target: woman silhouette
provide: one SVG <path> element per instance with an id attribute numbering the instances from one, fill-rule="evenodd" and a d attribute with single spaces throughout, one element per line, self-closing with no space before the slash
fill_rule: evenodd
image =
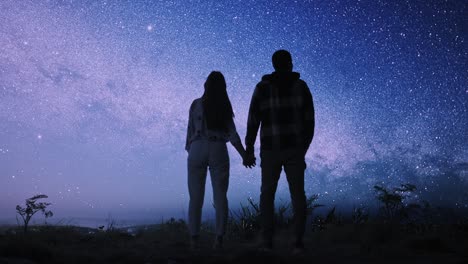
<path id="1" fill-rule="evenodd" d="M 193 101 L 190 108 L 186 143 L 185 147 L 188 153 L 188 186 L 190 199 L 189 208 L 188 224 L 191 237 L 190 243 L 192 250 L 198 247 L 202 209 L 204 198 L 207 169 L 209 167 L 212 185 L 214 205 L 216 212 L 216 237 L 214 245 L 216 249 L 222 248 L 223 238 L 225 232 L 228 214 L 228 205 L 227 194 L 229 179 L 229 157 L 226 144 L 229 140 L 244 160 L 244 164 L 245 151 L 233 121 L 234 113 L 226 89 L 226 84 L 223 74 L 217 71 L 213 71 L 209 75 L 204 85 L 205 90 L 203 96 Z"/>

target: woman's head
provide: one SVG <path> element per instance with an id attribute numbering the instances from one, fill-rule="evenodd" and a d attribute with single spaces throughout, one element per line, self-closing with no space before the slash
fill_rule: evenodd
<path id="1" fill-rule="evenodd" d="M 222 73 L 218 71 L 212 71 L 207 78 L 207 79 L 204 85 L 205 91 L 205 93 L 213 94 L 217 93 L 221 93 L 226 91 L 226 84 L 225 79 Z"/>
<path id="2" fill-rule="evenodd" d="M 203 103 L 205 120 L 207 124 L 208 129 L 215 130 L 219 130 L 226 131 L 228 123 L 233 117 L 233 113 L 231 104 L 227 94 L 226 85 L 225 79 L 222 73 L 217 71 L 212 71 L 209 75 L 204 85 L 205 91 L 203 97 Z"/>

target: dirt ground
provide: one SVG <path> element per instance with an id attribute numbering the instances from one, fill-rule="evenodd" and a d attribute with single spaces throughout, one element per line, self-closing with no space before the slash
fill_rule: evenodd
<path id="1" fill-rule="evenodd" d="M 105 231 L 72 227 L 50 227 L 32 229 L 25 235 L 18 230 L 8 230 L 0 233 L 0 263 L 145 263 L 165 263 L 169 264 L 184 263 L 290 263 L 416 263 L 455 263 L 459 264 L 468 263 L 468 228 L 448 226 L 422 232 L 409 231 L 399 227 L 364 225 L 331 226 L 326 229 L 307 233 L 305 241 L 306 251 L 299 255 L 293 255 L 291 244 L 291 232 L 287 230 L 279 231 L 275 237 L 274 251 L 268 252 L 259 251 L 258 238 L 242 239 L 233 234 L 226 237 L 224 248 L 220 250 L 212 250 L 213 235 L 208 232 L 202 233 L 200 249 L 196 251 L 190 250 L 186 231 L 167 228 L 147 230 L 132 234 L 117 230 Z"/>

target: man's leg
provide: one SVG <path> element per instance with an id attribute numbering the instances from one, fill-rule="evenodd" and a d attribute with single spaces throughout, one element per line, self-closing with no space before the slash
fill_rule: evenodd
<path id="1" fill-rule="evenodd" d="M 303 248 L 303 238 L 305 230 L 306 218 L 306 199 L 304 187 L 304 178 L 305 162 L 304 157 L 301 151 L 294 151 L 286 157 L 284 168 L 286 174 L 290 192 L 294 214 L 295 232 L 296 238 L 295 247 Z"/>
<path id="2" fill-rule="evenodd" d="M 275 195 L 281 171 L 281 165 L 279 157 L 279 153 L 268 151 L 262 151 L 261 156 L 261 161 L 262 181 L 261 186 L 260 205 L 260 209 L 262 228 L 262 237 L 264 241 L 266 247 L 272 247 L 272 243 L 274 228 L 274 205 Z"/>

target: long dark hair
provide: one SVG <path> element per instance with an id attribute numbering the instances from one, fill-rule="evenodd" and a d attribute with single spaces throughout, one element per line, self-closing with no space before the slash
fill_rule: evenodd
<path id="1" fill-rule="evenodd" d="M 231 103 L 228 96 L 226 88 L 226 84 L 225 79 L 222 73 L 217 71 L 212 71 L 209 75 L 204 85 L 205 90 L 202 99 L 204 111 L 204 115 L 207 126 L 207 128 L 211 130 L 222 131 L 227 131 L 228 127 L 228 122 L 231 121 L 234 116 Z"/>

